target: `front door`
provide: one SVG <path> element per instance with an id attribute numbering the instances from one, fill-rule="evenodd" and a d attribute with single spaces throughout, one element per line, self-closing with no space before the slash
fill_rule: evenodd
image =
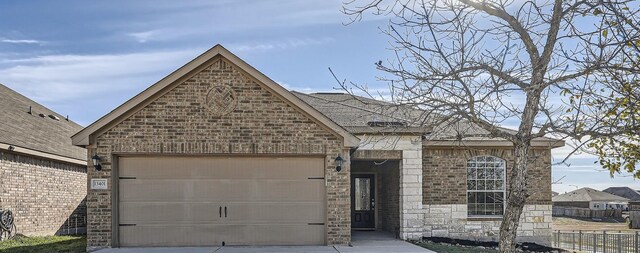
<path id="1" fill-rule="evenodd" d="M 352 193 L 352 228 L 357 229 L 375 229 L 375 176 L 372 174 L 353 174 L 351 183 Z"/>

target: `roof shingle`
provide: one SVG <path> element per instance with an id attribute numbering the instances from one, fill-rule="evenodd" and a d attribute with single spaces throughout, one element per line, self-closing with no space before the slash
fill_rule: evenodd
<path id="1" fill-rule="evenodd" d="M 417 121 L 424 117 L 422 111 L 404 106 L 396 106 L 386 102 L 342 93 L 316 93 L 308 94 L 292 91 L 293 94 L 320 112 L 351 133 L 359 133 L 388 132 L 425 134 L 429 131 L 430 127 L 425 127 Z"/>
<path id="2" fill-rule="evenodd" d="M 0 143 L 6 144 L 70 158 L 86 161 L 86 150 L 72 145 L 70 137 L 83 128 L 81 126 L 72 121 L 67 121 L 65 117 L 4 86 L 0 83 Z M 30 106 L 32 113 L 29 113 Z"/>
<path id="3" fill-rule="evenodd" d="M 610 187 L 602 191 L 621 197 L 627 198 L 633 201 L 640 201 L 640 192 L 637 191 L 628 187 Z"/>
<path id="4" fill-rule="evenodd" d="M 563 194 L 553 197 L 552 200 L 554 202 L 582 202 L 595 201 L 618 202 L 627 202 L 628 199 L 604 192 L 600 191 L 590 188 L 585 187 Z"/>
<path id="5" fill-rule="evenodd" d="M 388 102 L 365 97 L 342 93 L 314 93 L 308 94 L 292 91 L 292 93 L 351 133 L 405 133 L 420 134 L 430 141 L 504 141 L 504 139 L 490 136 L 489 132 L 482 128 L 465 120 L 454 120 L 441 115 L 429 115 L 427 111 L 406 104 L 398 105 Z M 401 122 L 406 125 L 402 127 L 393 126 L 387 127 L 371 127 L 369 122 Z M 562 141 L 546 137 L 540 137 L 533 140 L 555 143 L 563 143 Z M 508 132 L 515 133 L 514 129 L 500 128 Z"/>

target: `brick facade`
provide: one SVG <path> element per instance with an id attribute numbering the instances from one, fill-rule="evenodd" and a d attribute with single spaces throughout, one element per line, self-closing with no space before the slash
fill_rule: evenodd
<path id="1" fill-rule="evenodd" d="M 468 159 L 475 156 L 489 155 L 501 158 L 506 161 L 507 176 L 506 180 L 508 189 L 508 179 L 515 160 L 512 149 L 504 148 L 457 148 L 423 147 L 423 200 L 425 216 L 424 225 L 424 236 L 431 237 L 446 237 L 476 240 L 497 240 L 499 235 L 500 219 L 467 218 L 467 171 L 466 164 Z M 538 149 L 530 150 L 528 183 L 529 195 L 521 219 L 518 234 L 518 240 L 523 241 L 534 242 L 549 245 L 551 237 L 551 160 L 550 149 Z"/>
<path id="2" fill-rule="evenodd" d="M 204 68 L 182 82 L 170 87 L 168 91 L 141 109 L 96 137 L 96 146 L 89 149 L 89 157 L 96 152 L 103 160 L 103 170 L 98 172 L 93 169 L 89 171 L 89 177 L 111 179 L 112 159 L 114 155 L 131 153 L 178 154 L 258 154 L 262 155 L 303 154 L 322 155 L 326 156 L 327 204 L 327 215 L 326 228 L 328 244 L 348 244 L 351 238 L 349 162 L 349 151 L 343 149 L 343 141 L 298 110 L 269 91 L 261 84 L 222 57 L 216 57 L 205 64 Z M 111 222 L 111 191 L 90 190 L 87 196 L 89 215 L 88 247 L 91 249 L 111 246 L 112 239 Z M 237 97 L 237 106 L 230 114 L 214 117 L 204 104 L 203 98 L 213 85 L 224 85 L 232 88 Z M 335 170 L 334 158 L 339 152 L 346 161 L 340 173 Z M 110 181 L 109 188 L 114 184 Z"/>
<path id="3" fill-rule="evenodd" d="M 86 225 L 86 209 L 84 201 L 87 189 L 87 183 L 86 166 L 66 163 L 8 152 L 0 152 L 0 209 L 8 209 L 13 212 L 17 229 L 17 233 L 29 236 L 41 236 L 58 234 L 75 233 L 75 228 L 79 227 L 82 231 Z"/>
<path id="4" fill-rule="evenodd" d="M 432 205 L 451 204 L 466 204 L 467 174 L 466 162 L 470 158 L 475 156 L 488 155 L 501 158 L 506 161 L 507 173 L 507 187 L 511 169 L 513 166 L 515 158 L 511 149 L 501 148 L 476 148 L 472 149 L 452 148 L 436 148 L 424 147 L 423 152 L 423 203 Z M 530 196 L 527 201 L 527 204 L 551 204 L 551 155 L 549 149 L 531 149 L 530 156 L 528 174 L 529 179 L 528 184 L 529 192 Z"/>

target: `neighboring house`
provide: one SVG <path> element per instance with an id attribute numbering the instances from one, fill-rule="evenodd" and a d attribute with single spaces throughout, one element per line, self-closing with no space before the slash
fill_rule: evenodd
<path id="1" fill-rule="evenodd" d="M 382 230 L 396 233 L 404 239 L 438 236 L 485 240 L 497 240 L 504 207 L 505 187 L 514 159 L 511 142 L 489 137 L 475 126 L 459 124 L 457 128 L 476 136 L 459 140 L 457 134 L 440 126 L 423 127 L 412 122 L 430 120 L 420 118 L 424 113 L 416 109 L 395 107 L 383 102 L 333 93 L 306 94 L 288 91 L 219 45 L 204 53 L 92 124 L 72 137 L 74 145 L 88 148 L 88 156 L 100 158 L 98 170 L 90 159 L 88 174 L 91 187 L 87 194 L 89 227 L 88 248 L 140 246 L 275 245 L 330 245 L 350 243 L 352 230 Z M 530 168 L 530 193 L 520 223 L 519 240 L 549 244 L 551 237 L 551 148 L 563 146 L 563 141 L 541 138 L 532 141 Z"/>
<path id="2" fill-rule="evenodd" d="M 72 145 L 70 137 L 83 127 L 8 88 L 0 83 L 0 209 L 10 209 L 14 215 L 18 234 L 29 235 L 49 235 L 81 232 L 86 226 L 86 206 L 84 202 L 87 187 L 86 162 L 86 150 Z"/>
<path id="3" fill-rule="evenodd" d="M 560 207 L 573 207 L 584 208 L 594 210 L 625 209 L 629 200 L 625 198 L 608 193 L 585 187 L 563 194 L 553 197 L 553 205 Z"/>
<path id="4" fill-rule="evenodd" d="M 610 187 L 606 189 L 605 188 L 604 192 L 628 199 L 631 201 L 640 201 L 640 192 L 637 190 L 632 189 L 628 187 Z"/>
<path id="5" fill-rule="evenodd" d="M 552 191 L 552 197 L 554 197 L 560 195 L 558 192 Z"/>

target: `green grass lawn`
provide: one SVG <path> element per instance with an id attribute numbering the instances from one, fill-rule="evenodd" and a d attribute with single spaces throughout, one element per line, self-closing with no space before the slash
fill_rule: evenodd
<path id="1" fill-rule="evenodd" d="M 447 244 L 441 244 L 430 242 L 419 242 L 415 244 L 420 246 L 439 253 L 496 253 L 499 251 L 492 249 L 483 249 L 476 247 L 469 247 L 459 246 Z"/>
<path id="2" fill-rule="evenodd" d="M 65 253 L 86 252 L 86 238 L 79 236 L 57 236 L 35 237 L 28 237 L 18 236 L 10 240 L 0 242 L 0 253 Z"/>

